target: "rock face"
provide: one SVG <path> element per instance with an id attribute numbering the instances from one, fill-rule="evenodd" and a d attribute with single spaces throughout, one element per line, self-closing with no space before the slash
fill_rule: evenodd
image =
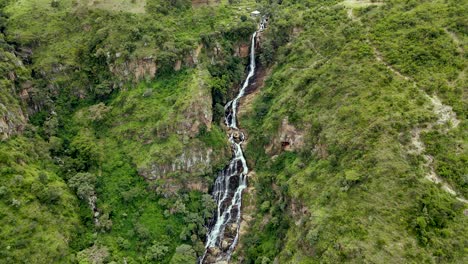
<path id="1" fill-rule="evenodd" d="M 209 88 L 206 83 L 206 79 L 209 78 L 208 73 L 200 70 L 196 77 L 194 77 L 192 81 L 194 84 L 191 91 L 191 98 L 187 105 L 183 108 L 182 112 L 183 120 L 178 123 L 176 133 L 179 134 L 187 135 L 191 138 L 195 137 L 199 132 L 203 125 L 208 131 L 211 129 L 212 115 L 212 96 Z"/>
<path id="2" fill-rule="evenodd" d="M 177 156 L 173 161 L 165 163 L 154 162 L 147 166 L 143 167 L 138 170 L 140 175 L 144 177 L 148 181 L 154 183 L 153 188 L 158 194 L 168 197 L 175 195 L 179 190 L 194 190 L 206 193 L 212 180 L 201 177 L 203 175 L 211 174 L 215 165 L 220 163 L 224 163 L 223 158 L 228 154 L 228 150 L 225 154 L 216 153 L 210 148 L 197 147 L 193 146 L 191 147 L 187 147 L 182 154 Z"/>
<path id="3" fill-rule="evenodd" d="M 146 57 L 146 58 L 134 60 L 129 61 L 122 64 L 110 64 L 109 67 L 110 71 L 120 79 L 126 80 L 130 80 L 139 81 L 145 78 L 149 78 L 151 79 L 155 77 L 157 70 L 157 65 L 155 60 L 151 57 Z"/>
<path id="4" fill-rule="evenodd" d="M 270 154 L 276 153 L 280 151 L 293 151 L 301 149 L 304 145 L 304 132 L 299 130 L 295 127 L 289 123 L 288 117 L 284 117 L 279 128 L 277 136 L 273 140 L 267 147 L 266 151 Z"/>
<path id="5" fill-rule="evenodd" d="M 26 80 L 29 79 L 29 75 L 25 75 L 22 61 L 11 51 L 0 48 L 0 94 L 3 96 L 0 96 L 0 140 L 5 140 L 15 134 L 21 133 L 23 131 L 27 121 L 27 114 L 22 106 L 29 100 L 29 95 L 28 90 L 31 86 L 30 82 Z M 23 53 L 19 53 L 21 57 Z"/>
<path id="6" fill-rule="evenodd" d="M 237 45 L 235 45 L 234 49 L 235 53 L 234 55 L 238 57 L 245 58 L 249 56 L 249 50 L 250 48 L 248 44 L 246 43 L 241 43 Z"/>
<path id="7" fill-rule="evenodd" d="M 159 179 L 163 177 L 168 174 L 181 171 L 189 173 L 195 173 L 197 172 L 202 173 L 208 169 L 211 165 L 213 150 L 210 148 L 204 150 L 188 149 L 174 159 L 171 163 L 163 164 L 159 164 L 155 163 L 151 164 L 149 168 L 140 170 L 140 174 L 149 180 L 154 180 Z"/>
<path id="8" fill-rule="evenodd" d="M 174 149 L 170 154 L 165 153 L 171 158 L 162 158 L 161 154 L 155 153 L 148 153 L 155 159 L 138 164 L 139 170 L 139 174 L 149 181 L 154 182 L 156 191 L 165 196 L 169 196 L 182 189 L 196 190 L 208 192 L 208 187 L 212 180 L 201 177 L 202 175 L 212 174 L 213 168 L 220 164 L 224 164 L 230 153 L 228 146 L 217 148 L 208 147 L 198 137 L 200 133 L 204 133 L 210 131 L 212 126 L 212 100 L 210 88 L 205 81 L 210 77 L 208 71 L 204 70 L 200 70 L 187 82 L 186 91 L 191 97 L 182 96 L 180 101 L 176 102 L 177 106 L 174 110 L 175 113 L 165 130 L 160 132 L 160 134 L 171 135 L 176 135 L 181 145 L 178 149 Z"/>
<path id="9" fill-rule="evenodd" d="M 23 112 L 19 106 L 15 110 L 8 109 L 4 104 L 0 103 L 0 140 L 6 140 L 11 136 L 18 133 L 22 132 L 27 121 L 26 117 L 23 114 Z"/>
<path id="10" fill-rule="evenodd" d="M 147 57 L 138 59 L 134 59 L 120 63 L 117 62 L 109 64 L 109 70 L 119 79 L 123 81 L 128 81 L 132 80 L 136 82 L 145 79 L 153 79 L 156 75 L 158 68 L 157 58 L 153 58 L 153 56 L 149 56 Z M 187 53 L 187 54 L 183 59 L 179 59 L 174 62 L 173 69 L 178 72 L 183 66 L 192 67 L 196 66 L 198 63 L 198 58 L 203 48 L 203 44 L 199 44 L 196 48 Z M 113 57 L 117 59 L 122 55 L 118 53 L 110 57 Z"/>

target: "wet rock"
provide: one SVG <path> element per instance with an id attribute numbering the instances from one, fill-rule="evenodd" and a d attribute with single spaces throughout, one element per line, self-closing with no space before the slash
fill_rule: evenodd
<path id="1" fill-rule="evenodd" d="M 230 244 L 227 240 L 223 240 L 221 244 L 221 248 L 224 250 L 228 250 L 230 246 Z"/>
<path id="2" fill-rule="evenodd" d="M 210 247 L 208 250 L 210 255 L 216 256 L 220 254 L 221 252 L 220 248 L 218 247 Z"/>
<path id="3" fill-rule="evenodd" d="M 238 143 L 242 142 L 244 140 L 244 136 L 242 132 L 237 131 L 233 131 L 232 134 L 232 136 L 235 142 Z"/>
<path id="4" fill-rule="evenodd" d="M 229 237 L 235 237 L 235 236 L 237 232 L 238 227 L 237 223 L 234 223 L 227 225 L 225 229 L 225 235 Z"/>

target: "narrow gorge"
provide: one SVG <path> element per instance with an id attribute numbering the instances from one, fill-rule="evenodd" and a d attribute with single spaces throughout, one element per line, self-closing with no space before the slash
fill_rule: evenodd
<path id="1" fill-rule="evenodd" d="M 50 0 L 0 0 L 0 263 L 136 264 L 223 264 L 468 263 L 468 65 L 466 48 L 468 44 L 468 2 L 452 0 Z"/>
<path id="2" fill-rule="evenodd" d="M 217 205 L 217 209 L 214 217 L 211 221 L 206 243 L 206 250 L 200 260 L 200 263 L 227 263 L 229 260 L 238 242 L 241 219 L 242 199 L 242 194 L 247 185 L 247 175 L 249 171 L 242 147 L 245 138 L 244 133 L 237 127 L 237 116 L 239 101 L 245 94 L 246 90 L 255 74 L 256 62 L 255 50 L 257 33 L 264 30 L 265 24 L 265 19 L 263 18 L 259 26 L 258 31 L 254 32 L 251 38 L 249 71 L 245 80 L 236 97 L 225 105 L 225 124 L 228 130 L 229 140 L 233 154 L 232 158 L 228 166 L 218 173 L 212 193 Z"/>

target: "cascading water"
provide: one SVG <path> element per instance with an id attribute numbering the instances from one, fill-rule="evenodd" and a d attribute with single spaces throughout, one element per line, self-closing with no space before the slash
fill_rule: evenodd
<path id="1" fill-rule="evenodd" d="M 218 174 L 213 191 L 213 196 L 217 204 L 217 212 L 212 220 L 212 224 L 208 232 L 205 253 L 200 259 L 200 263 L 227 263 L 238 241 L 241 216 L 242 193 L 247 185 L 247 178 L 248 169 L 241 145 L 244 140 L 244 134 L 238 129 L 236 117 L 237 113 L 238 102 L 245 93 L 251 79 L 255 73 L 255 43 L 257 31 L 252 34 L 250 53 L 250 62 L 249 71 L 246 79 L 237 96 L 225 105 L 225 123 L 229 129 L 229 139 L 233 152 L 233 157 L 227 167 Z M 265 28 L 264 18 L 259 26 L 259 32 Z"/>

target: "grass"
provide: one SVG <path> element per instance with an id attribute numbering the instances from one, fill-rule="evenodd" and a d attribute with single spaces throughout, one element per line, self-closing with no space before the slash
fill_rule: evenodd
<path id="1" fill-rule="evenodd" d="M 26 255 L 34 258 L 36 263 L 63 262 L 70 260 L 70 246 L 69 241 L 75 237 L 75 233 L 81 226 L 78 214 L 78 201 L 68 188 L 62 179 L 56 174 L 57 169 L 48 155 L 47 151 L 48 145 L 39 138 L 14 137 L 5 143 L 0 143 L 1 157 L 0 187 L 1 193 L 0 204 L 2 227 L 0 234 L 0 253 L 1 259 L 7 262 L 21 263 Z"/>
<path id="2" fill-rule="evenodd" d="M 213 40 L 222 39 L 223 48 L 243 39 L 246 31 L 250 34 L 254 21 L 242 22 L 236 14 L 241 11 L 230 6 L 200 8 L 196 10 L 168 9 L 167 13 L 153 12 L 128 14 L 117 10 L 123 8 L 135 11 L 125 5 L 111 5 L 110 1 L 103 1 L 91 8 L 83 2 L 77 5 L 72 1 L 60 1 L 58 6 L 52 6 L 49 1 L 26 1 L 10 2 L 5 11 L 8 15 L 6 34 L 8 41 L 33 49 L 31 61 L 24 69 L 24 76 L 32 80 L 36 103 L 44 105 L 44 110 L 30 118 L 34 126 L 29 133 L 42 136 L 49 143 L 44 143 L 42 156 L 35 156 L 34 152 L 24 150 L 22 155 L 40 164 L 51 164 L 55 181 L 61 184 L 50 186 L 61 191 L 69 204 L 56 206 L 67 207 L 52 220 L 47 207 L 37 205 L 37 198 L 29 192 L 29 186 L 22 186 L 21 204 L 27 214 L 38 211 L 44 212 L 36 230 L 15 230 L 10 223 L 2 232 L 2 258 L 16 263 L 22 255 L 27 262 L 27 249 L 38 263 L 55 262 L 88 262 L 99 256 L 106 261 L 121 261 L 124 257 L 128 262 L 149 263 L 154 262 L 150 250 L 161 246 L 169 249 L 157 262 L 169 263 L 177 247 L 183 244 L 198 255 L 202 254 L 205 229 L 203 225 L 213 208 L 206 204 L 210 201 L 198 191 L 184 188 L 186 184 L 204 184 L 208 186 L 213 182 L 214 172 L 225 165 L 230 154 L 226 137 L 216 123 L 207 128 L 203 123 L 211 123 L 211 73 L 207 70 L 208 54 L 201 54 L 199 67 L 185 68 L 176 73 L 172 69 L 175 60 L 184 58 L 202 42 L 203 36 L 216 31 Z M 170 173 L 148 184 L 140 174 L 138 169 L 149 169 L 154 164 L 161 166 L 170 165 L 184 153 L 204 153 L 210 149 L 213 151 L 211 164 L 197 167 L 191 172 Z M 109 74 L 109 64 L 122 64 L 149 56 L 158 59 L 158 76 L 155 80 L 132 81 Z M 95 219 L 87 201 L 77 199 L 64 183 L 76 173 L 89 172 L 98 178 L 93 188 L 96 194 L 99 226 L 95 226 Z M 10 199 L 1 204 L 5 212 L 2 221 L 14 223 L 14 209 Z M 168 196 L 159 195 L 154 191 L 176 183 L 175 192 Z M 10 168 L 16 154 L 4 157 Z M 35 221 L 25 217 L 21 227 L 26 227 Z M 55 221 L 63 221 L 63 229 L 55 228 L 61 225 L 48 226 Z M 13 149 L 14 140 L 9 140 L 4 149 Z M 34 162 L 28 162 L 24 167 L 35 171 Z M 236 68 L 242 68 L 242 60 L 233 60 Z M 24 205 L 23 199 L 34 201 L 34 205 Z M 46 249 L 36 251 L 41 240 Z M 28 74 L 30 70 L 41 73 L 33 77 Z M 232 60 L 227 47 L 225 59 Z M 30 144 L 39 143 L 41 139 L 32 139 Z M 193 126 L 194 119 L 199 119 L 199 126 Z M 30 241 L 23 240 L 23 236 L 32 236 Z M 109 62 L 105 54 L 115 56 Z M 53 106 L 56 115 L 49 114 Z M 54 166 L 50 155 L 58 162 Z M 121 58 L 115 58 L 116 53 L 122 54 Z M 122 88 L 113 91 L 112 86 Z"/>
<path id="3" fill-rule="evenodd" d="M 119 12 L 126 12 L 138 14 L 146 12 L 145 8 L 147 0 L 120 0 L 116 1 L 112 0 L 81 0 L 80 3 L 89 7 L 103 9 L 108 11 Z"/>
<path id="4" fill-rule="evenodd" d="M 457 130 L 446 131 L 437 128 L 422 135 L 427 154 L 434 156 L 434 167 L 439 175 L 466 194 L 466 99 L 465 56 L 462 49 L 466 46 L 464 14 L 466 6 L 456 1 L 387 1 L 385 5 L 361 1 L 284 1 L 280 4 L 268 1 L 245 1 L 229 6 L 225 0 L 220 5 L 196 8 L 174 7 L 163 1 L 149 1 L 143 13 L 141 1 L 101 1 L 92 6 L 87 2 L 62 1 L 54 8 L 49 1 L 10 1 L 5 9 L 8 19 L 4 21 L 6 40 L 15 45 L 32 49 L 31 63 L 23 67 L 14 66 L 11 48 L 3 47 L 2 54 L 6 59 L 0 65 L 3 75 L 13 70 L 20 76 L 17 83 L 3 78 L 2 87 L 18 86 L 27 79 L 33 83 L 32 100 L 44 109 L 32 117 L 26 134 L 0 143 L 0 218 L 5 224 L 0 232 L 0 258 L 14 263 L 34 259 L 37 263 L 93 261 L 92 251 L 97 249 L 105 261 L 147 263 L 156 262 L 169 263 L 181 245 L 188 245 L 188 252 L 203 253 L 204 225 L 212 212 L 212 201 L 200 191 L 184 188 L 188 184 L 212 183 L 215 171 L 225 165 L 230 153 L 224 132 L 217 124 L 230 87 L 240 80 L 245 61 L 231 56 L 233 46 L 247 40 L 255 26 L 254 20 L 240 21 L 256 7 L 271 15 L 269 29 L 264 33 L 260 61 L 272 67 L 272 73 L 242 124 L 248 130 L 249 142 L 245 155 L 257 175 L 248 183 L 256 189 L 253 220 L 236 257 L 250 263 L 277 261 L 281 263 L 404 262 L 454 263 L 465 261 L 466 206 L 425 179 L 424 159 L 408 150 L 411 139 L 410 131 L 437 119 L 422 93 L 437 94 L 444 103 L 452 106 L 461 122 Z M 182 154 L 204 153 L 213 149 L 213 163 L 190 170 L 164 174 L 154 181 L 147 182 L 139 175 L 153 166 L 169 166 L 181 160 Z M 67 179 L 82 171 L 96 175 L 95 191 L 101 226 L 96 227 L 87 201 L 78 201 L 66 184 Z M 286 117 L 297 130 L 304 131 L 305 146 L 296 152 L 265 153 L 264 149 L 278 134 L 281 120 Z M 134 62 L 150 56 L 156 61 L 158 71 L 156 79 L 131 80 L 111 73 L 109 67 Z M 173 71 L 174 62 L 185 59 L 200 44 L 204 45 L 198 65 Z M 8 109 L 21 107 L 21 102 L 2 94 L 1 101 Z M 354 8 L 355 21 L 348 19 L 346 11 L 350 7 Z M 215 121 L 209 126 L 213 105 L 217 107 Z M 212 52 L 213 47 L 222 47 L 218 56 Z M 157 249 L 168 252 L 154 256 Z M 407 80 L 394 72 L 409 76 Z M 376 60 L 376 49 L 382 60 Z"/>
<path id="5" fill-rule="evenodd" d="M 273 71 L 256 101 L 248 119 L 243 121 L 249 131 L 250 141 L 246 153 L 257 175 L 250 184 L 255 185 L 258 209 L 268 200 L 271 209 L 259 209 L 246 237 L 239 255 L 245 258 L 245 264 L 276 259 L 280 262 L 316 263 L 363 262 L 456 262 L 465 259 L 463 244 L 466 239 L 459 234 L 466 232 L 466 220 L 462 209 L 467 207 L 424 178 L 422 157 L 409 154 L 407 135 L 412 128 L 436 118 L 422 92 L 415 87 L 412 82 L 401 78 L 376 59 L 373 50 L 375 40 L 378 50 L 389 48 L 382 56 L 391 65 L 409 75 L 428 91 L 443 94 L 450 105 L 459 106 L 457 114 L 463 115 L 465 104 L 456 95 L 462 87 L 447 89 L 444 83 L 451 80 L 463 69 L 464 65 L 455 45 L 442 30 L 460 17 L 448 15 L 458 7 L 456 2 L 431 4 L 416 2 L 411 6 L 394 2 L 389 7 L 369 6 L 360 8 L 357 13 L 363 24 L 348 20 L 345 8 L 329 3 L 309 2 L 309 9 L 305 12 L 302 4 L 292 4 L 274 12 L 267 34 L 272 40 L 266 43 L 282 43 L 277 31 L 289 31 L 296 27 L 303 28 L 303 32 L 277 49 Z M 436 158 L 440 174 L 453 179 L 463 176 L 464 172 L 456 169 L 463 163 L 466 151 L 463 147 L 453 154 L 447 154 L 453 145 L 464 146 L 464 133 L 455 130 L 445 135 L 433 134 L 425 140 Z M 279 123 L 286 115 L 297 129 L 307 131 L 304 148 L 296 153 L 279 152 L 270 157 L 259 146 L 265 147 L 278 135 Z M 431 31 L 439 32 L 431 39 L 427 34 L 425 21 L 431 24 Z M 395 17 L 404 16 L 408 21 L 422 20 L 410 26 Z M 419 61 L 414 59 L 420 52 L 428 54 Z M 270 190 L 276 187 L 282 191 L 274 196 Z M 294 213 L 292 204 L 305 210 Z M 326 149 L 325 154 L 314 150 L 319 146 Z M 431 212 L 425 211 L 424 206 L 436 208 Z M 282 209 L 277 217 L 271 213 Z M 300 18 L 289 22 L 290 17 Z M 465 186 L 459 185 L 461 190 L 466 190 Z"/>

